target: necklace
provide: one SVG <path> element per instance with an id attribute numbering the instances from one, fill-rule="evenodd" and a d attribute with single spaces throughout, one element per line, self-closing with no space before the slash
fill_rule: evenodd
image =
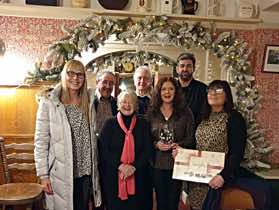
<path id="1" fill-rule="evenodd" d="M 171 109 L 165 109 L 161 107 L 160 109 L 163 116 L 166 121 L 168 121 L 171 116 L 173 112 L 173 110 Z"/>

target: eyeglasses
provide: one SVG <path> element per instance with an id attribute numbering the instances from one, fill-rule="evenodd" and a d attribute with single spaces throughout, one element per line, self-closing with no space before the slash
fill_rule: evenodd
<path id="1" fill-rule="evenodd" d="M 219 95 L 223 94 L 224 90 L 222 88 L 219 88 L 215 89 L 208 89 L 207 92 L 209 95 Z"/>
<path id="2" fill-rule="evenodd" d="M 131 102 L 125 101 L 121 101 L 120 104 L 123 105 L 133 105 L 133 103 Z"/>
<path id="3" fill-rule="evenodd" d="M 66 72 L 67 74 L 70 78 L 74 78 L 75 76 L 79 79 L 84 79 L 85 76 L 84 73 L 71 71 L 68 71 Z"/>
<path id="4" fill-rule="evenodd" d="M 101 81 L 102 85 L 103 85 L 111 87 L 113 87 L 114 83 L 114 81 L 104 80 Z"/>

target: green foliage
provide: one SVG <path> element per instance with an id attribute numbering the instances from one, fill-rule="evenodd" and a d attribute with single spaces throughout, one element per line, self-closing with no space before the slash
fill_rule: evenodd
<path id="1" fill-rule="evenodd" d="M 236 106 L 245 118 L 248 126 L 248 141 L 245 158 L 243 165 L 250 168 L 257 167 L 270 167 L 261 161 L 263 154 L 267 154 L 272 149 L 267 145 L 262 143 L 264 139 L 262 134 L 255 122 L 255 114 L 259 107 L 259 101 L 260 97 L 256 88 L 251 85 L 255 78 L 250 73 L 251 68 L 248 59 L 251 50 L 246 42 L 237 40 L 233 32 L 225 32 L 221 33 L 216 37 L 214 31 L 203 27 L 200 22 L 194 23 L 183 22 L 181 23 L 174 22 L 163 16 L 149 16 L 142 19 L 134 19 L 130 18 L 118 19 L 114 17 L 92 16 L 82 21 L 73 29 L 63 28 L 66 36 L 62 39 L 53 43 L 48 50 L 54 50 L 57 54 L 62 55 L 65 61 L 81 55 L 82 50 L 90 50 L 94 52 L 109 38 L 114 36 L 116 40 L 126 43 L 131 42 L 138 46 L 142 46 L 143 43 L 154 42 L 159 43 L 163 46 L 173 46 L 184 49 L 188 49 L 192 47 L 197 47 L 209 50 L 222 60 L 222 69 L 230 72 L 230 83 L 236 90 Z M 35 64 L 34 68 L 26 79 L 26 83 L 32 83 L 41 80 L 52 80 L 57 81 L 64 64 L 45 70 L 41 69 L 42 64 Z M 140 56 L 151 57 L 143 52 Z"/>

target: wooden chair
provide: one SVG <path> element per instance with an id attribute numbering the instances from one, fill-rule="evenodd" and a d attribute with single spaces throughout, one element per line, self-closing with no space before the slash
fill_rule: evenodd
<path id="1" fill-rule="evenodd" d="M 19 170 L 23 170 L 34 171 L 35 169 L 33 152 L 34 146 L 32 143 L 26 143 L 18 144 L 14 143 L 5 145 L 4 142 L 4 138 L 0 137 L 0 166 L 2 166 L 2 170 L 0 170 L 3 174 L 4 184 L 0 185 L 0 203 L 2 206 L 2 210 L 5 210 L 7 206 L 26 205 L 26 209 L 34 209 L 35 203 L 42 199 L 43 193 L 41 184 L 36 183 L 10 183 L 11 181 L 9 170 L 14 169 Z M 6 151 L 12 152 L 10 153 Z M 29 153 L 26 152 L 29 151 Z"/>
<path id="2" fill-rule="evenodd" d="M 248 210 L 255 209 L 253 198 L 251 196 L 248 192 L 241 190 L 237 188 L 231 187 L 227 187 L 222 193 L 220 203 L 220 209 L 223 210 Z"/>

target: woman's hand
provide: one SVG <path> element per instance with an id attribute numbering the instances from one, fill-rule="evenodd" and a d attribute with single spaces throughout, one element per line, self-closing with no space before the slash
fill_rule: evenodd
<path id="1" fill-rule="evenodd" d="M 178 149 L 181 148 L 177 143 L 174 143 L 170 146 L 172 146 L 172 156 L 174 160 L 175 158 L 178 153 Z"/>
<path id="2" fill-rule="evenodd" d="M 125 180 L 126 178 L 134 174 L 135 170 L 136 170 L 134 166 L 127 164 L 122 164 L 118 167 L 120 168 L 118 168 L 121 173 L 121 178 Z"/>
<path id="3" fill-rule="evenodd" d="M 223 186 L 224 182 L 224 180 L 222 176 L 221 175 L 217 175 L 215 176 L 210 180 L 209 185 L 211 188 L 216 189 L 217 189 Z"/>
<path id="4" fill-rule="evenodd" d="M 48 194 L 51 195 L 53 195 L 53 192 L 50 179 L 48 178 L 44 178 L 42 179 L 41 180 L 41 184 L 43 188 L 43 191 Z"/>
<path id="5" fill-rule="evenodd" d="M 166 144 L 161 141 L 158 141 L 156 144 L 156 148 L 157 148 L 161 151 L 167 151 L 171 149 L 172 148 L 171 144 Z"/>
<path id="6" fill-rule="evenodd" d="M 127 165 L 127 168 L 126 177 L 123 178 L 127 179 L 126 178 L 133 175 L 135 171 L 136 170 L 134 166 L 131 165 Z"/>

